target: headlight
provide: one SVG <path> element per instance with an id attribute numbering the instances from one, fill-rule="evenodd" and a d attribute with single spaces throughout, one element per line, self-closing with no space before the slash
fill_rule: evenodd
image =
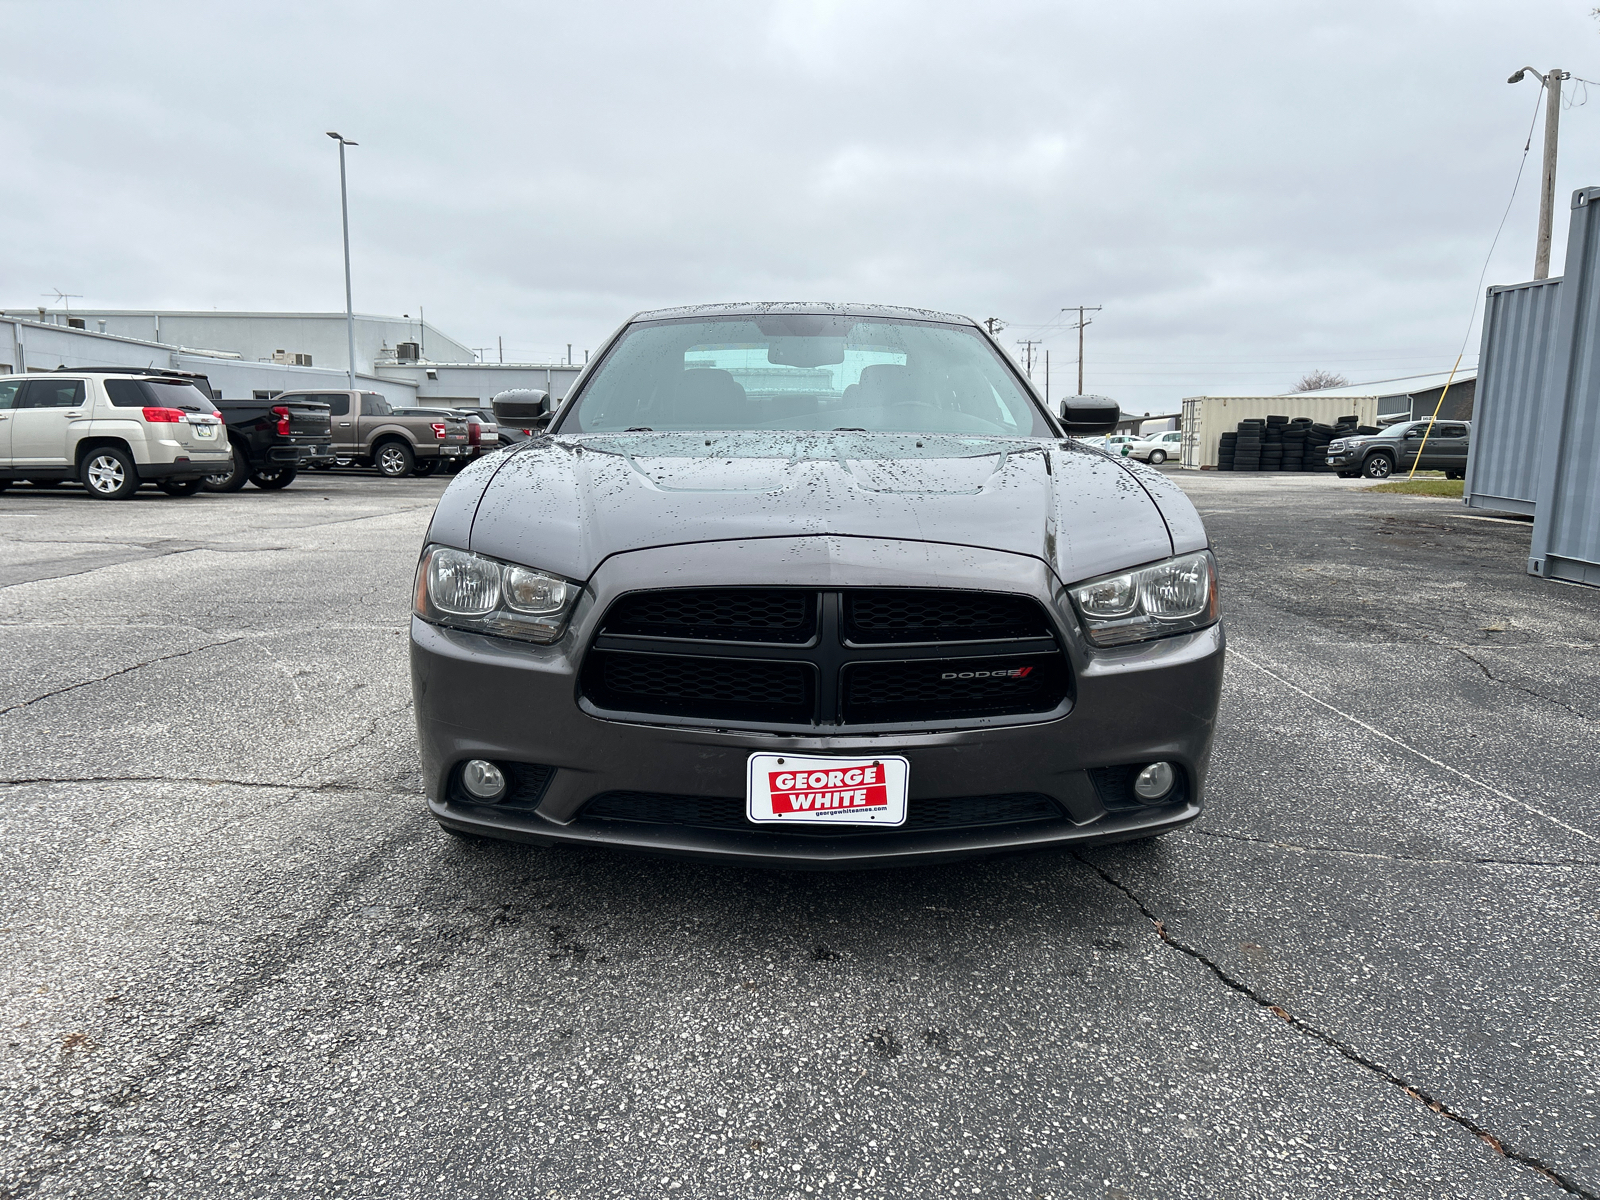
<path id="1" fill-rule="evenodd" d="M 576 583 L 524 566 L 506 563 L 466 551 L 440 546 L 427 546 L 419 562 L 414 586 L 414 613 L 432 623 L 475 632 L 548 644 L 561 636 L 580 588 Z"/>
<path id="2" fill-rule="evenodd" d="M 1214 558 L 1207 550 L 1071 587 L 1069 592 L 1091 642 L 1101 646 L 1115 646 L 1195 630 L 1215 623 L 1220 617 Z"/>

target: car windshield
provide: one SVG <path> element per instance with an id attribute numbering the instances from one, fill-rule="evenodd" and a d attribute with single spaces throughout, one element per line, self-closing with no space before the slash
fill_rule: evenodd
<path id="1" fill-rule="evenodd" d="M 558 432 L 613 432 L 633 430 L 835 430 L 1054 437 L 1042 414 L 989 343 L 974 329 L 950 324 L 830 315 L 766 314 L 757 316 L 641 322 L 627 329 L 584 386 L 573 409 L 562 417 Z"/>

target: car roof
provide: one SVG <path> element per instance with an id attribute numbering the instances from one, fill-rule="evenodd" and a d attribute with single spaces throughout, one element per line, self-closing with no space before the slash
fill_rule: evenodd
<path id="1" fill-rule="evenodd" d="M 804 302 L 791 301 L 787 302 L 738 302 L 689 305 L 637 312 L 630 318 L 630 322 L 706 317 L 754 316 L 776 314 L 882 317 L 977 326 L 977 322 L 965 316 L 926 309 L 862 303 Z"/>

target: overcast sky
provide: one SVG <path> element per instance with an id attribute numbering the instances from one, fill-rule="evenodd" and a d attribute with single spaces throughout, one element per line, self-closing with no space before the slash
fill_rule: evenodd
<path id="1" fill-rule="evenodd" d="M 931 307 L 1010 322 L 1002 341 L 1039 336 L 1050 353 L 1053 395 L 1076 389 L 1076 335 L 1062 327 L 1063 305 L 1103 305 L 1087 333 L 1086 390 L 1114 396 L 1132 411 L 1169 411 L 1181 396 L 1230 389 L 1276 394 L 1315 366 L 1363 380 L 1449 368 L 1466 335 L 1478 279 L 1540 99 L 1537 81 L 1505 82 L 1524 63 L 1600 80 L 1600 31 L 1589 0 L 1041 3 L 843 0 L 591 3 L 68 3 L 0 1 L 8 59 L 0 80 L 0 151 L 10 171 L 0 212 L 0 306 L 35 306 L 57 288 L 90 307 L 343 310 L 335 129 L 362 144 L 348 152 L 356 310 L 417 315 L 469 344 L 527 361 L 594 347 L 633 310 L 688 302 L 773 299 L 861 300 Z M 1553 273 L 1560 273 L 1571 189 L 1600 182 L 1600 86 L 1563 114 Z M 1515 282 L 1532 276 L 1541 133 L 1535 144 L 1486 282 Z"/>

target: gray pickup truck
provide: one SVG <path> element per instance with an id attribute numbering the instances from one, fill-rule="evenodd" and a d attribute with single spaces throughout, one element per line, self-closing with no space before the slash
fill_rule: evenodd
<path id="1" fill-rule="evenodd" d="M 417 473 L 430 474 L 443 462 L 466 455 L 468 442 L 468 422 L 463 418 L 436 412 L 425 415 L 403 415 L 395 412 L 383 394 L 367 391 L 281 392 L 273 401 L 281 404 L 287 400 L 315 401 L 329 405 L 332 431 L 332 452 L 336 460 L 346 460 L 375 468 L 386 477 L 399 478 Z"/>
<path id="2" fill-rule="evenodd" d="M 1450 480 L 1464 478 L 1470 441 L 1471 422 L 1440 421 L 1429 433 L 1430 420 L 1418 420 L 1391 425 L 1378 434 L 1337 438 L 1327 445 L 1327 464 L 1343 478 L 1365 477 L 1381 480 L 1400 470 L 1410 470 L 1414 463 L 1418 469 L 1443 471 Z"/>

